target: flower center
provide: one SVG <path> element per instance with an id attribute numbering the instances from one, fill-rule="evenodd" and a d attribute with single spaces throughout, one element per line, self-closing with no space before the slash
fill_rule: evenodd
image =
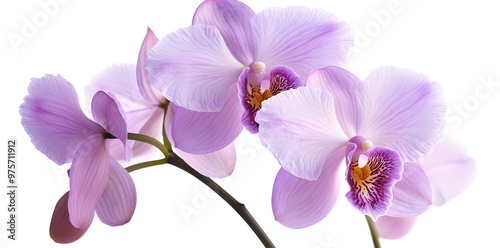
<path id="1" fill-rule="evenodd" d="M 272 95 L 271 90 L 267 89 L 263 92 L 261 92 L 261 87 L 262 81 L 265 73 L 266 65 L 262 62 L 258 61 L 253 63 L 250 67 L 250 70 L 247 77 L 247 90 L 245 91 L 246 97 L 246 101 L 250 106 L 254 110 L 258 110 L 262 108 L 262 101 L 269 99 Z"/>
<path id="2" fill-rule="evenodd" d="M 351 178 L 353 178 L 353 180 L 359 183 L 363 181 L 368 178 L 371 174 L 370 164 L 368 163 L 364 166 L 359 166 L 358 161 L 355 161 L 351 163 Z"/>
<path id="3" fill-rule="evenodd" d="M 260 87 L 258 88 L 253 88 L 252 86 L 252 92 L 251 94 L 247 94 L 247 102 L 254 110 L 258 110 L 262 108 L 262 102 L 265 100 L 269 99 L 272 95 L 270 90 L 268 89 L 267 89 L 263 92 L 260 91 Z"/>
<path id="4" fill-rule="evenodd" d="M 366 191 L 366 185 L 365 181 L 372 173 L 372 166 L 374 166 L 370 163 L 374 161 L 367 160 L 365 153 L 373 147 L 373 143 L 369 140 L 361 136 L 356 136 L 349 141 L 355 143 L 357 147 L 353 154 L 350 166 L 350 175 L 351 179 L 355 182 L 358 187 L 362 187 Z"/>
<path id="5" fill-rule="evenodd" d="M 255 117 L 257 113 L 262 107 L 262 102 L 284 91 L 296 88 L 303 85 L 299 77 L 292 69 L 285 66 L 273 66 L 270 71 L 270 73 L 266 73 L 266 65 L 259 61 L 249 64 L 249 68 L 245 68 L 238 81 L 238 90 L 240 99 L 245 111 L 242 117 L 242 122 L 247 129 L 252 133 L 257 133 L 259 124 L 255 122 Z M 264 91 L 261 90 L 263 84 L 268 87 Z"/>
<path id="6" fill-rule="evenodd" d="M 347 164 L 346 178 L 351 189 L 346 195 L 351 204 L 365 214 L 370 215 L 373 219 L 385 213 L 390 205 L 392 197 L 392 188 L 395 183 L 401 179 L 403 168 L 403 163 L 398 153 L 387 147 L 380 147 L 374 146 L 372 142 L 361 136 L 355 136 L 349 140 L 348 148 L 346 152 Z"/>

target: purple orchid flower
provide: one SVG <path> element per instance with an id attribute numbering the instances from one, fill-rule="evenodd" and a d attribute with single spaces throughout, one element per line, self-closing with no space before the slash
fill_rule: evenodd
<path id="1" fill-rule="evenodd" d="M 259 135 L 262 142 L 277 159 L 282 166 L 274 183 L 272 204 L 276 220 L 288 227 L 301 228 L 314 224 L 324 218 L 331 210 L 337 199 L 339 188 L 338 174 L 341 162 L 345 156 L 347 167 L 345 174 L 350 190 L 346 195 L 349 202 L 364 214 L 371 216 L 374 220 L 383 215 L 399 217 L 414 216 L 426 210 L 431 202 L 431 188 L 429 180 L 420 165 L 416 162 L 422 156 L 427 153 L 439 138 L 444 127 L 445 104 L 438 84 L 430 81 L 423 75 L 407 70 L 391 67 L 380 68 L 372 72 L 364 82 L 342 68 L 331 66 L 312 71 L 306 81 L 306 86 L 284 92 L 263 103 L 262 109 L 256 114 L 256 120 L 260 125 Z"/>
<path id="2" fill-rule="evenodd" d="M 252 132 L 257 132 L 253 118 L 262 101 L 279 92 L 300 85 L 299 77 L 305 78 L 312 68 L 334 65 L 342 66 L 346 65 L 353 42 L 347 24 L 336 20 L 334 16 L 319 9 L 312 10 L 300 7 L 278 8 L 270 8 L 256 14 L 247 5 L 235 0 L 206 0 L 198 7 L 193 19 L 193 25 L 169 34 L 164 38 L 149 52 L 146 67 L 150 74 L 153 86 L 160 90 L 165 97 L 175 104 L 186 109 L 177 112 L 173 119 L 172 138 L 180 150 L 191 153 L 204 153 L 216 151 L 228 145 L 239 135 L 243 128 L 242 122 Z M 261 91 L 261 86 L 269 84 L 270 90 Z"/>
<path id="3" fill-rule="evenodd" d="M 475 161 L 469 156 L 468 156 L 464 147 L 449 137 L 438 142 L 433 150 L 420 161 L 424 170 L 429 178 L 432 186 L 432 205 L 437 206 L 441 206 L 465 190 L 471 183 L 476 174 Z M 397 239 L 402 237 L 409 233 L 415 224 L 418 216 L 414 216 L 405 218 L 401 218 L 388 216 L 381 216 L 375 223 L 376 228 L 380 237 L 388 239 Z"/>
<path id="4" fill-rule="evenodd" d="M 113 158 L 109 155 L 105 137 L 105 133 L 109 133 L 120 139 L 124 148 L 127 138 L 127 128 L 120 107 L 113 98 L 101 91 L 96 93 L 92 100 L 92 114 L 96 122 L 87 118 L 80 107 L 77 94 L 73 86 L 61 76 L 47 75 L 41 78 L 33 78 L 28 88 L 28 93 L 20 107 L 21 121 L 34 146 L 57 164 L 72 163 L 69 173 L 70 189 L 68 193 L 62 197 L 56 207 L 52 223 L 66 223 L 66 225 L 51 224 L 51 236 L 56 242 L 65 243 L 72 242 L 81 237 L 92 222 L 95 212 L 103 223 L 113 226 L 125 224 L 130 220 L 135 210 L 136 202 L 136 191 L 134 183 L 128 172 Z"/>
<path id="5" fill-rule="evenodd" d="M 165 127 L 163 127 L 164 109 L 167 101 L 157 89 L 153 88 L 150 82 L 148 73 L 143 66 L 146 59 L 146 54 L 159 40 L 149 27 L 140 49 L 137 65 L 124 64 L 120 65 L 114 65 L 101 73 L 92 79 L 92 83 L 87 89 L 89 94 L 93 94 L 97 91 L 102 90 L 113 93 L 113 94 L 121 104 L 126 114 L 126 121 L 129 128 L 129 132 L 137 133 L 156 138 L 162 138 L 162 129 L 166 128 L 167 137 L 175 148 L 176 144 L 172 140 L 172 122 L 177 113 L 183 113 L 182 108 L 170 103 L 169 104 L 165 120 Z M 234 144 L 232 143 L 220 150 L 206 154 L 191 154 L 178 150 L 175 152 L 181 157 L 197 171 L 208 177 L 215 178 L 222 178 L 228 176 L 233 172 L 236 161 L 236 152 Z M 132 148 L 133 153 L 135 157 L 142 155 L 149 151 L 152 146 L 141 142 L 134 142 Z M 112 153 L 115 158 L 123 157 L 123 150 L 118 142 L 111 140 L 110 147 Z"/>

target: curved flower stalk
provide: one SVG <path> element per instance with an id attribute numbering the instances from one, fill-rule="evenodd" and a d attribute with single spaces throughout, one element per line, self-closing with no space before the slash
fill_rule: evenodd
<path id="1" fill-rule="evenodd" d="M 270 8 L 256 14 L 247 5 L 235 0 L 206 0 L 198 8 L 193 19 L 193 25 L 169 34 L 164 38 L 149 52 L 146 64 L 154 87 L 173 103 L 184 108 L 176 112 L 172 125 L 172 139 L 180 150 L 195 154 L 212 152 L 227 146 L 240 134 L 244 126 L 251 132 L 258 132 L 258 127 L 253 118 L 264 100 L 280 92 L 301 85 L 300 78 L 305 78 L 311 69 L 331 65 L 346 66 L 353 41 L 347 24 L 337 21 L 334 16 L 319 9 L 313 10 L 299 7 L 279 8 Z"/>
<path id="2" fill-rule="evenodd" d="M 427 153 L 439 138 L 444 127 L 445 105 L 439 86 L 422 75 L 409 70 L 392 67 L 385 67 L 374 70 L 363 82 L 347 71 L 338 67 L 331 66 L 311 71 L 306 81 L 306 86 L 284 92 L 264 102 L 262 108 L 256 115 L 256 120 L 260 125 L 259 135 L 263 144 L 275 156 L 282 167 L 276 178 L 273 190 L 273 210 L 276 220 L 288 227 L 301 228 L 314 224 L 324 218 L 333 208 L 338 196 L 340 164 L 344 157 L 346 162 L 345 178 L 351 188 L 346 195 L 347 199 L 356 209 L 375 220 L 379 217 L 385 215 L 400 217 L 414 216 L 425 211 L 431 203 L 431 187 L 428 177 L 417 162 L 420 157 Z"/>
<path id="3" fill-rule="evenodd" d="M 147 52 L 155 45 L 158 40 L 153 31 L 148 28 L 147 32 L 140 49 L 137 65 L 125 64 L 119 65 L 115 65 L 105 70 L 92 79 L 92 84 L 86 89 L 91 93 L 100 90 L 112 93 L 122 105 L 126 114 L 126 120 L 129 127 L 129 132 L 140 134 L 155 138 L 161 138 L 164 127 L 167 140 L 175 147 L 176 143 L 172 142 L 172 122 L 174 117 L 183 113 L 183 109 L 169 102 L 151 85 L 147 72 L 143 67 L 146 57 Z M 176 149 L 176 153 L 181 157 L 197 171 L 208 177 L 215 178 L 222 178 L 228 176 L 233 172 L 236 161 L 236 152 L 234 144 L 231 143 L 220 150 L 205 154 L 190 154 Z M 133 149 L 134 157 L 138 155 L 143 154 L 153 148 L 150 144 L 139 142 L 134 142 Z M 110 146 L 115 151 L 120 151 L 118 142 L 113 140 L 109 141 L 115 143 Z M 121 158 L 119 152 L 113 154 Z"/>
<path id="4" fill-rule="evenodd" d="M 79 105 L 77 93 L 72 85 L 61 76 L 47 75 L 41 78 L 33 78 L 28 88 L 28 93 L 20 107 L 21 121 L 34 146 L 57 164 L 72 163 L 69 173 L 70 189 L 60 200 L 55 209 L 50 230 L 51 237 L 57 242 L 62 243 L 72 242 L 80 238 L 86 231 L 90 225 L 96 212 L 102 222 L 112 226 L 121 225 L 129 222 L 135 210 L 136 202 L 136 191 L 134 183 L 130 175 L 114 158 L 109 155 L 105 137 L 109 133 L 118 138 L 122 144 L 122 150 L 127 142 L 127 127 L 120 108 L 113 98 L 101 91 L 97 92 L 92 99 L 92 112 L 95 122 L 86 117 Z M 126 158 L 130 158 L 130 151 L 125 151 Z"/>
<path id="5" fill-rule="evenodd" d="M 432 186 L 432 205 L 437 206 L 441 206 L 465 190 L 470 184 L 475 176 L 475 161 L 469 156 L 468 156 L 464 147 L 452 139 L 447 137 L 436 144 L 434 149 L 420 161 L 424 170 L 429 178 Z M 414 216 L 405 218 L 401 218 L 386 216 L 382 216 L 375 222 L 375 226 L 380 237 L 388 239 L 397 239 L 402 237 L 410 232 L 417 220 L 418 216 Z"/>

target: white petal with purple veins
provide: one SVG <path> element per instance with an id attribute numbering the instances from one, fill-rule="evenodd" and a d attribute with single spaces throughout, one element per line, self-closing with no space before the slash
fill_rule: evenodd
<path id="1" fill-rule="evenodd" d="M 238 77 L 244 67 L 231 54 L 217 28 L 202 24 L 197 24 L 169 34 L 158 42 L 149 52 L 145 65 L 149 72 L 152 85 L 156 88 L 170 101 L 184 108 L 196 111 L 215 112 L 220 111 L 225 104 L 224 100 L 230 86 L 237 82 Z"/>
<path id="2" fill-rule="evenodd" d="M 197 9 L 193 18 L 193 25 L 198 24 L 205 24 L 215 26 L 221 34 L 228 48 L 236 59 L 244 65 L 248 65 L 252 62 L 253 50 L 254 46 L 250 30 L 250 19 L 255 16 L 255 14 L 252 9 L 240 1 L 228 0 L 218 0 L 216 1 L 204 1 Z"/>
<path id="3" fill-rule="evenodd" d="M 430 81 L 426 76 L 407 69 L 402 69 L 395 67 L 383 67 L 373 71 L 363 83 L 362 91 L 359 97 L 359 115 L 363 117 L 358 123 L 359 127 L 358 134 L 368 138 L 378 146 L 386 146 L 398 151 L 404 161 L 416 161 L 427 153 L 438 140 L 444 128 L 446 107 L 440 86 L 435 82 Z"/>
<path id="4" fill-rule="evenodd" d="M 262 61 L 270 67 L 277 65 L 285 65 L 291 68 L 304 80 L 309 72 L 315 68 L 331 65 L 344 66 L 348 64 L 349 55 L 353 44 L 353 39 L 351 35 L 349 26 L 345 23 L 337 21 L 336 17 L 320 9 L 309 9 L 302 7 L 289 7 L 285 8 L 268 8 L 259 13 L 251 20 L 252 32 L 254 38 L 255 50 L 254 61 Z"/>
<path id="5" fill-rule="evenodd" d="M 341 162 L 344 156 L 344 149 L 341 148 L 330 155 L 323 168 L 323 171 L 316 181 L 311 181 L 296 177 L 281 168 L 277 175 L 273 186 L 272 202 L 272 206 L 275 219 L 282 224 L 291 228 L 303 228 L 314 224 L 326 217 L 333 207 L 337 199 L 340 187 L 340 178 L 338 174 Z"/>
<path id="6" fill-rule="evenodd" d="M 346 144 L 347 138 L 339 126 L 335 113 L 334 100 L 332 96 L 325 91 L 307 87 L 298 88 L 285 91 L 263 102 L 263 108 L 257 112 L 256 120 L 260 125 L 259 136 L 263 145 L 276 157 L 285 170 L 298 177 L 309 180 L 316 180 L 320 175 L 327 158 L 333 152 Z"/>

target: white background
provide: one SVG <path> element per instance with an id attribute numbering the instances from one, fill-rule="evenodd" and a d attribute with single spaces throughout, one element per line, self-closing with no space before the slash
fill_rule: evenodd
<path id="1" fill-rule="evenodd" d="M 399 240 L 382 240 L 383 247 L 499 247 L 498 181 L 500 173 L 498 156 L 500 89 L 499 83 L 486 90 L 480 80 L 500 81 L 500 38 L 498 34 L 500 18 L 496 1 L 412 1 L 408 0 L 344 1 L 295 0 L 253 1 L 247 2 L 257 13 L 266 7 L 296 5 L 324 8 L 352 26 L 358 41 L 349 69 L 361 78 L 365 77 L 372 68 L 385 65 L 405 67 L 424 73 L 442 84 L 450 110 L 446 132 L 464 144 L 477 163 L 477 174 L 473 183 L 465 192 L 442 207 L 432 207 L 420 218 L 410 234 Z M 139 47 L 149 25 L 160 38 L 168 33 L 189 25 L 195 9 L 201 1 L 87 1 L 69 0 L 57 2 L 58 8 L 49 13 L 39 4 L 50 0 L 33 1 L 1 1 L 0 8 L 1 113 L 3 126 L 0 141 L 6 144 L 8 138 L 16 138 L 18 142 L 18 240 L 14 242 L 6 239 L 7 200 L 4 192 L 0 199 L 0 247 L 60 247 L 49 238 L 48 229 L 54 205 L 68 187 L 66 172 L 67 166 L 59 167 L 35 149 L 20 124 L 19 108 L 31 78 L 51 74 L 60 74 L 76 86 L 84 103 L 82 89 L 94 75 L 114 63 L 135 63 Z M 177 169 L 166 165 L 132 173 L 138 192 L 137 210 L 131 222 L 121 227 L 110 227 L 103 224 L 96 217 L 86 236 L 66 247 L 102 247 L 106 245 L 119 247 L 261 247 L 259 240 L 231 208 L 194 179 Z M 257 137 L 244 133 L 237 141 L 239 157 L 235 175 L 220 182 L 235 198 L 244 203 L 273 241 L 277 247 L 303 247 L 318 248 L 371 247 L 371 241 L 364 217 L 353 209 L 342 196 L 348 188 L 346 182 L 334 210 L 322 221 L 310 228 L 295 230 L 286 228 L 273 220 L 270 202 L 272 185 L 279 166 L 269 154 L 259 145 Z M 14 35 L 22 36 L 27 21 L 37 28 L 24 37 L 23 43 L 14 46 L 8 38 Z M 2 185 L 6 185 L 6 169 L 2 169 L 1 177 Z M 190 210 L 190 214 L 182 214 L 181 209 Z M 464 108 L 464 113 L 459 114 L 457 108 Z M 485 95 L 477 97 L 476 89 Z M 380 13 L 391 13 L 380 18 Z"/>

